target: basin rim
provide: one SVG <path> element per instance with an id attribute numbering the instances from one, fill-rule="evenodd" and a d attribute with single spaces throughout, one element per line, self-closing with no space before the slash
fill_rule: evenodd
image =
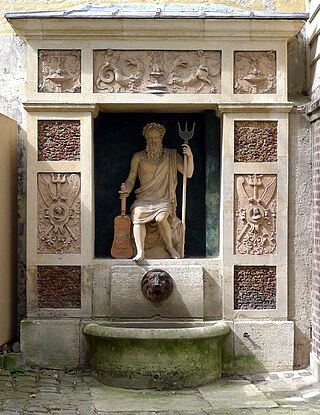
<path id="1" fill-rule="evenodd" d="M 209 325 L 192 327 L 184 327 L 168 328 L 164 327 L 150 328 L 143 328 L 143 324 L 140 323 L 142 327 L 126 327 L 127 322 L 119 323 L 117 327 L 108 326 L 107 323 L 90 323 L 85 326 L 83 330 L 85 335 L 103 338 L 143 339 L 184 339 L 182 340 L 191 339 L 201 339 L 218 337 L 222 337 L 228 334 L 231 330 L 228 324 L 221 321 Z"/>

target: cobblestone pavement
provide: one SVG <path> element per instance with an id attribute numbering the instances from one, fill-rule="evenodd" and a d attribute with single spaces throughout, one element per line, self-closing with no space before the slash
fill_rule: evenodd
<path id="1" fill-rule="evenodd" d="M 109 387 L 102 385 L 94 379 L 89 371 L 74 371 L 64 372 L 52 370 L 26 369 L 15 374 L 5 370 L 0 370 L 0 414 L 4 415 L 23 414 L 54 414 L 113 415 L 117 414 L 126 415 L 138 414 L 143 415 L 212 415 L 309 415 L 320 414 L 320 384 L 315 382 L 311 373 L 305 370 L 258 375 L 225 378 L 211 384 L 198 388 L 177 391 L 135 390 L 127 390 Z"/>

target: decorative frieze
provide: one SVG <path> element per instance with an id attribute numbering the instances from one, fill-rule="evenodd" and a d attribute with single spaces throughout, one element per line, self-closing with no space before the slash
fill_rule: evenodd
<path id="1" fill-rule="evenodd" d="M 234 162 L 277 162 L 277 140 L 278 130 L 276 121 L 236 121 L 234 125 Z"/>
<path id="2" fill-rule="evenodd" d="M 80 160 L 80 121 L 76 120 L 38 120 L 38 161 L 76 161 Z"/>
<path id="3" fill-rule="evenodd" d="M 81 64 L 80 60 L 81 52 L 78 50 L 39 50 L 38 69 L 38 92 L 53 93 L 77 93 L 81 92 Z"/>
<path id="4" fill-rule="evenodd" d="M 239 94 L 276 94 L 276 51 L 238 51 L 234 53 L 234 93 Z"/>
<path id="5" fill-rule="evenodd" d="M 235 254 L 249 254 L 253 255 L 270 254 L 276 252 L 276 199 L 277 179 L 275 175 L 261 175 L 254 174 L 250 175 L 235 175 Z"/>
<path id="6" fill-rule="evenodd" d="M 276 267 L 272 266 L 234 266 L 234 309 L 252 309 L 256 310 L 261 309 L 276 309 Z"/>
<path id="7" fill-rule="evenodd" d="M 94 92 L 117 93 L 198 93 L 205 94 L 220 93 L 221 51 L 152 51 L 110 50 L 94 50 Z"/>
<path id="8" fill-rule="evenodd" d="M 80 234 L 81 227 L 80 220 L 80 173 L 38 173 L 38 253 L 58 254 L 81 253 Z"/>
<path id="9" fill-rule="evenodd" d="M 38 266 L 37 273 L 38 301 L 38 308 L 81 308 L 81 266 Z"/>

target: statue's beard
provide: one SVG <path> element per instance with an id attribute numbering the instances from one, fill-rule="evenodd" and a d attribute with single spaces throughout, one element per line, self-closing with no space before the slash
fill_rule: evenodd
<path id="1" fill-rule="evenodd" d="M 163 147 L 162 143 L 158 144 L 159 143 L 151 143 L 147 142 L 146 148 L 146 152 L 148 160 L 158 160 L 161 156 L 163 152 Z"/>

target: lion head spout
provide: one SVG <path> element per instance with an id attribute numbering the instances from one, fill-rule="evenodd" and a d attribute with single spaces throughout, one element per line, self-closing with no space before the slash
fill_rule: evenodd
<path id="1" fill-rule="evenodd" d="M 143 277 L 141 283 L 141 288 L 143 293 L 145 297 L 151 301 L 158 302 L 162 301 L 168 298 L 172 292 L 173 286 L 173 281 L 170 275 L 166 271 L 159 269 L 155 269 L 147 272 Z"/>

